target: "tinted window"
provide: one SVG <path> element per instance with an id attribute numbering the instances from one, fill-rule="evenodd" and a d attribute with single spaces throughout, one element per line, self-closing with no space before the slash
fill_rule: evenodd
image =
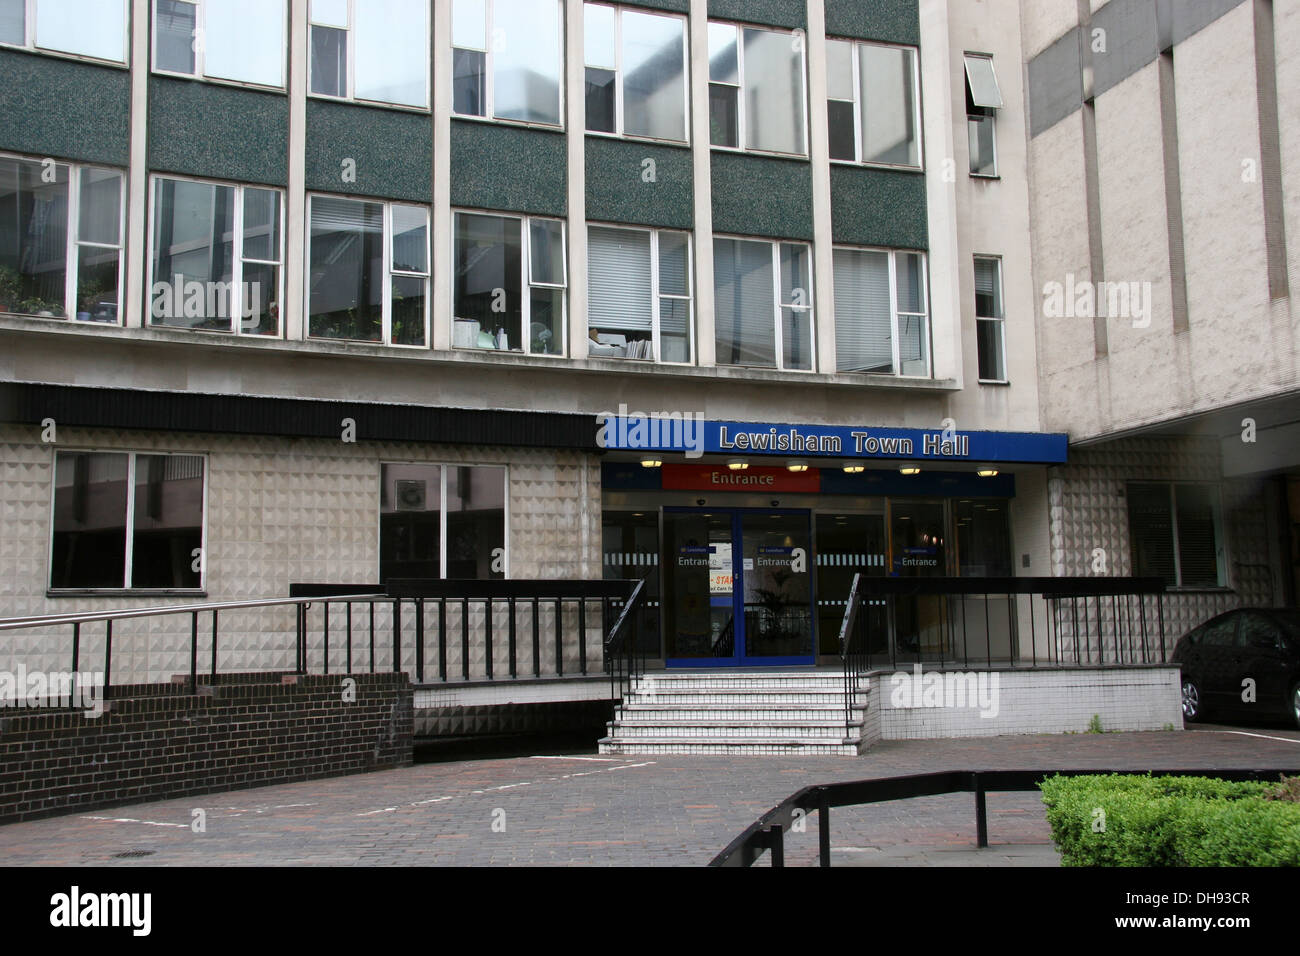
<path id="1" fill-rule="evenodd" d="M 1230 615 L 1206 624 L 1201 631 L 1196 643 L 1207 646 L 1229 646 L 1234 642 L 1236 630 L 1236 615 Z"/>

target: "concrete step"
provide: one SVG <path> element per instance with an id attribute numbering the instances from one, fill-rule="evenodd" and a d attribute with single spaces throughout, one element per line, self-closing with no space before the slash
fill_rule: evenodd
<path id="1" fill-rule="evenodd" d="M 839 740 L 861 738 L 862 721 L 847 726 L 841 721 L 782 719 L 759 723 L 731 720 L 632 720 L 613 721 L 607 725 L 609 736 L 626 739 L 641 739 L 649 737 L 682 738 L 703 738 L 721 741 L 777 739 L 832 738 Z"/>
<path id="2" fill-rule="evenodd" d="M 832 755 L 855 756 L 859 755 L 860 745 L 858 741 L 829 738 L 804 737 L 800 738 L 756 738 L 741 740 L 720 740 L 700 737 L 688 738 L 660 737 L 639 738 L 606 737 L 599 740 L 598 749 L 600 754 L 623 755 L 791 755 Z"/>
<path id="3" fill-rule="evenodd" d="M 666 703 L 639 703 L 623 705 L 615 708 L 615 720 L 633 719 L 650 720 L 733 720 L 757 723 L 769 720 L 827 720 L 843 722 L 846 709 L 841 701 L 831 704 L 811 703 L 777 706 L 770 703 L 696 704 Z M 859 701 L 850 708 L 850 713 L 861 716 L 867 706 Z"/>
<path id="4" fill-rule="evenodd" d="M 789 689 L 793 688 L 842 689 L 844 685 L 842 675 L 833 673 L 795 672 L 794 673 L 752 674 L 739 675 L 726 673 L 684 674 L 654 674 L 639 676 L 633 683 L 633 690 L 647 690 L 653 687 L 658 692 L 686 689 L 695 690 L 741 690 L 748 691 Z"/>

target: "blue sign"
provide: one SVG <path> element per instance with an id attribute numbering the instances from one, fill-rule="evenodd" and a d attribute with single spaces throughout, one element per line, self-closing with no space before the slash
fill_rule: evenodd
<path id="1" fill-rule="evenodd" d="M 626 414 L 622 407 L 618 416 L 603 416 L 596 444 L 615 450 L 679 452 L 692 459 L 707 454 L 765 455 L 808 458 L 831 457 L 842 459 L 934 460 L 979 463 L 1014 462 L 1048 464 L 1061 464 L 1067 462 L 1068 436 L 1062 433 L 1030 433 L 862 426 L 802 425 L 708 421 L 699 416 Z"/>

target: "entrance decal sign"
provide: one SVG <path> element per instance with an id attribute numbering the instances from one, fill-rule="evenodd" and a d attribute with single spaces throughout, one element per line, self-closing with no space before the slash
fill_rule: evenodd
<path id="1" fill-rule="evenodd" d="M 801 473 L 793 473 L 782 467 L 751 467 L 741 471 L 731 471 L 725 466 L 666 464 L 662 467 L 662 488 L 668 490 L 788 492 L 816 493 L 820 491 L 820 474 L 815 468 Z"/>
<path id="2" fill-rule="evenodd" d="M 662 422 L 610 416 L 604 419 L 598 444 L 605 449 L 678 452 L 691 459 L 706 454 L 786 455 L 867 459 L 965 461 L 975 463 L 1012 462 L 1058 464 L 1067 462 L 1068 435 L 1061 433 L 962 431 L 951 428 L 922 429 L 895 427 L 807 425 L 694 420 Z M 761 489 L 764 484 L 753 481 L 736 481 L 735 487 Z"/>

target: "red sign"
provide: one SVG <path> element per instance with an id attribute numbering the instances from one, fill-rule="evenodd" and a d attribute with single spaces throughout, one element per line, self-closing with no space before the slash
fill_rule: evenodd
<path id="1" fill-rule="evenodd" d="M 731 470 L 724 465 L 664 464 L 662 468 L 662 488 L 666 490 L 686 490 L 724 492 L 761 492 L 820 493 L 820 474 L 818 469 L 812 468 L 803 472 L 792 472 L 785 468 L 753 466 L 743 470 Z"/>

